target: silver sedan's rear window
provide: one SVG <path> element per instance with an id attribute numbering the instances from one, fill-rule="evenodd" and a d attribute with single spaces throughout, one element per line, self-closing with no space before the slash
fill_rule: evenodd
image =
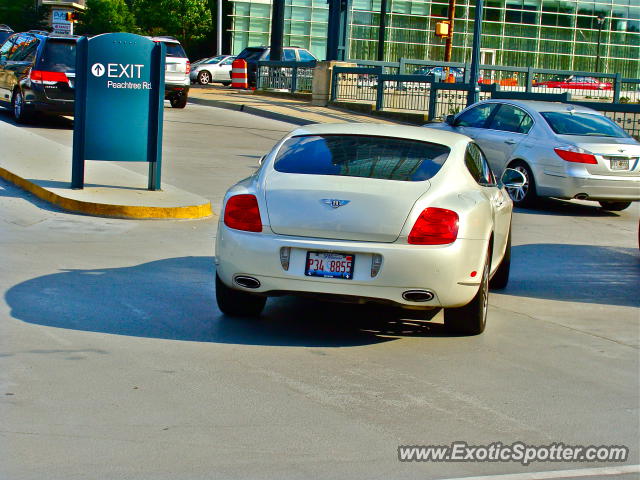
<path id="1" fill-rule="evenodd" d="M 621 138 L 625 138 L 629 136 L 625 131 L 614 122 L 605 116 L 601 115 L 586 113 L 573 113 L 568 111 L 566 112 L 541 112 L 540 114 L 546 121 L 555 133 L 561 135 L 590 136 L 595 136 Z"/>
<path id="2" fill-rule="evenodd" d="M 287 173 L 360 177 L 404 181 L 423 181 L 432 178 L 440 169 L 450 153 L 449 147 L 438 144 L 414 140 L 387 137 L 358 135 L 306 135 L 293 137 L 286 141 L 280 149 L 274 164 L 275 171 Z"/>

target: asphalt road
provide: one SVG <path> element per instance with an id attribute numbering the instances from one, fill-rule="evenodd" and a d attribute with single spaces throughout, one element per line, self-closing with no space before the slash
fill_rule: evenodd
<path id="1" fill-rule="evenodd" d="M 520 441 L 533 445 L 627 445 L 631 453 L 626 465 L 639 464 L 639 296 L 638 205 L 619 213 L 605 213 L 589 202 L 547 201 L 537 209 L 517 211 L 514 216 L 512 279 L 506 291 L 491 294 L 487 331 L 479 337 L 451 337 L 442 329 L 441 312 L 431 319 L 392 311 L 285 298 L 269 300 L 264 316 L 258 322 L 223 317 L 215 305 L 213 253 L 217 218 L 189 221 L 142 221 L 95 218 L 61 212 L 4 182 L 0 184 L 0 479 L 297 479 L 439 479 L 481 475 L 578 469 L 589 478 L 603 478 L 600 469 L 621 463 L 472 463 L 398 462 L 398 445 L 446 445 L 458 440 L 474 445 Z M 184 111 L 166 109 L 164 181 L 212 200 L 217 211 L 226 187 L 251 173 L 264 153 L 293 126 L 240 113 L 189 104 Z M 28 129 L 64 144 L 71 144 L 70 121 L 62 119 Z M 145 173 L 144 164 L 127 164 L 128 168 Z M 632 479 L 637 473 L 606 478 Z M 7 112 L 0 112 L 0 121 L 10 121 Z"/>

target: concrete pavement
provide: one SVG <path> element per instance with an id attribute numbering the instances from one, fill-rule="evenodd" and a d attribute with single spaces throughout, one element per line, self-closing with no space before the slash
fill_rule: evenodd
<path id="1" fill-rule="evenodd" d="M 297 98 L 293 96 L 277 96 L 260 94 L 249 90 L 237 90 L 215 85 L 202 87 L 198 86 L 192 86 L 189 95 L 190 102 L 244 112 L 298 125 L 303 125 L 317 123 L 341 123 L 352 122 L 396 124 L 400 122 L 334 108 L 311 105 L 310 99 Z"/>

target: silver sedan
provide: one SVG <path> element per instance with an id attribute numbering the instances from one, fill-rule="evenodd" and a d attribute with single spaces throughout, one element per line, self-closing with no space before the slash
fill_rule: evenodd
<path id="1" fill-rule="evenodd" d="M 640 200 L 640 144 L 610 119 L 589 108 L 567 104 L 547 102 L 504 100 L 487 100 L 470 106 L 457 115 L 448 117 L 444 123 L 432 123 L 424 126 L 461 133 L 474 139 L 483 150 L 493 170 L 498 174 L 508 167 L 518 170 L 528 179 L 524 187 L 508 190 L 516 206 L 531 205 L 538 196 L 598 201 L 604 209 L 617 211 L 627 208 L 632 201 Z"/>
<path id="2" fill-rule="evenodd" d="M 509 168 L 500 183 L 495 179 L 479 147 L 465 136 L 416 127 L 364 124 L 328 124 L 303 127 L 285 136 L 264 159 L 258 172 L 235 185 L 226 194 L 216 242 L 216 296 L 220 310 L 230 316 L 258 316 L 265 304 L 266 296 L 288 294 L 312 295 L 341 301 L 385 303 L 415 309 L 445 308 L 444 321 L 451 330 L 465 334 L 481 334 L 485 326 L 489 283 L 496 288 L 505 288 L 509 275 L 512 202 L 504 187 L 516 187 L 525 182 L 521 174 Z"/>
<path id="3" fill-rule="evenodd" d="M 193 64 L 190 74 L 190 79 L 192 83 L 198 83 L 202 85 L 217 82 L 227 85 L 231 83 L 230 78 L 232 63 L 235 57 L 227 55 L 221 55 L 200 61 Z"/>

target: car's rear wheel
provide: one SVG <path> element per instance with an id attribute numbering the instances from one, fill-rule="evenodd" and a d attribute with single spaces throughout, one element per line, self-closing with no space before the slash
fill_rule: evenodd
<path id="1" fill-rule="evenodd" d="M 500 265 L 494 274 L 490 281 L 489 285 L 491 289 L 503 289 L 507 287 L 509 279 L 511 258 L 511 229 L 509 229 L 506 246 L 505 252 L 502 260 Z"/>
<path id="2" fill-rule="evenodd" d="M 622 211 L 630 206 L 631 202 L 617 201 L 599 201 L 599 203 L 604 210 L 611 211 Z"/>
<path id="3" fill-rule="evenodd" d="M 488 307 L 489 279 L 490 257 L 489 253 L 487 253 L 483 269 L 479 290 L 470 303 L 462 307 L 445 309 L 444 314 L 444 320 L 446 328 L 453 333 L 461 335 L 476 335 L 480 334 L 485 330 Z"/>
<path id="4" fill-rule="evenodd" d="M 170 99 L 170 103 L 173 108 L 185 108 L 188 99 L 186 95 L 180 94 L 176 94 L 178 95 L 173 95 Z"/>
<path id="5" fill-rule="evenodd" d="M 22 92 L 19 90 L 15 90 L 12 100 L 12 111 L 14 119 L 19 123 L 24 123 L 26 122 L 31 118 L 27 111 L 25 111 L 24 98 Z"/>
<path id="6" fill-rule="evenodd" d="M 266 303 L 266 297 L 261 296 L 242 291 L 236 290 L 226 286 L 216 273 L 216 299 L 219 308 L 224 314 L 235 317 L 256 317 L 260 315 Z"/>
<path id="7" fill-rule="evenodd" d="M 198 82 L 202 85 L 206 85 L 210 83 L 211 81 L 211 75 L 208 71 L 204 70 L 198 73 Z"/>
<path id="8" fill-rule="evenodd" d="M 521 187 L 513 188 L 506 188 L 515 206 L 520 207 L 525 207 L 533 205 L 537 199 L 536 186 L 534 177 L 528 165 L 521 161 L 517 161 L 508 166 L 518 171 L 525 177 L 525 182 Z"/>

